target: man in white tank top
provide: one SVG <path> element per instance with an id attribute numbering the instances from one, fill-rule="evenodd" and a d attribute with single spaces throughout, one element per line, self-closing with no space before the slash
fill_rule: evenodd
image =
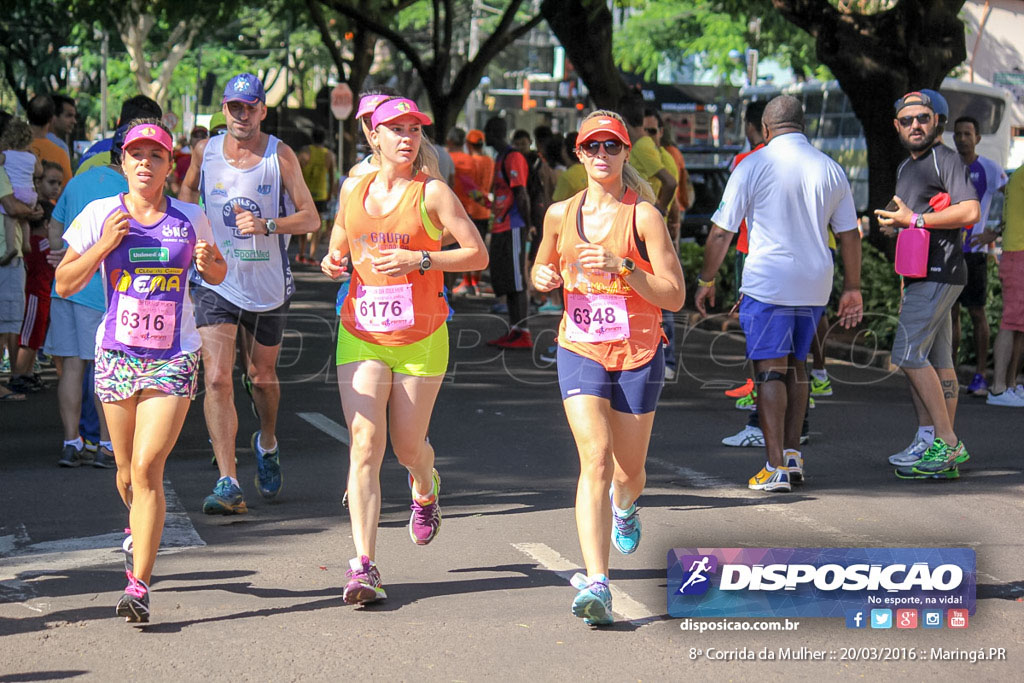
<path id="1" fill-rule="evenodd" d="M 248 511 L 236 476 L 235 447 L 239 421 L 234 407 L 232 374 L 238 338 L 246 370 L 243 380 L 249 390 L 261 426 L 249 440 L 257 458 L 256 486 L 263 498 L 274 498 L 280 489 L 281 481 L 276 423 L 280 394 L 276 366 L 294 283 L 289 266 L 286 235 L 307 233 L 317 229 L 319 218 L 294 151 L 272 135 L 261 132 L 260 125 L 267 113 L 264 87 L 255 75 L 244 73 L 231 78 L 225 89 L 221 107 L 227 122 L 227 133 L 197 142 L 178 197 L 186 202 L 201 202 L 212 225 L 215 238 L 228 263 L 228 275 L 220 285 L 192 282 L 192 295 L 200 334 L 205 382 L 204 412 L 220 476 L 212 494 L 204 500 L 203 511 L 208 514 L 239 514 Z"/>

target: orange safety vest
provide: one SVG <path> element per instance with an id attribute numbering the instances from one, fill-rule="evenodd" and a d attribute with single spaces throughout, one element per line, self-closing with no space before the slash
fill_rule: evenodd
<path id="1" fill-rule="evenodd" d="M 430 177 L 420 172 L 409 184 L 395 208 L 383 216 L 370 216 L 365 209 L 365 198 L 377 171 L 361 178 L 345 206 L 345 226 L 350 252 L 349 256 L 354 268 L 349 290 L 340 314 L 341 323 L 350 334 L 364 341 L 384 346 L 403 346 L 422 340 L 438 329 L 446 321 L 449 310 L 443 295 L 443 272 L 433 269 L 422 273 L 415 270 L 401 277 L 391 277 L 373 272 L 372 261 L 382 255 L 380 250 L 398 248 L 416 251 L 439 251 L 441 247 L 441 232 L 429 222 L 424 200 L 425 186 Z M 380 329 L 392 324 L 395 329 Z"/>
<path id="2" fill-rule="evenodd" d="M 584 233 L 582 207 L 586 194 L 585 189 L 570 199 L 561 225 L 557 246 L 566 307 L 560 324 L 558 342 L 563 348 L 600 363 L 608 371 L 630 370 L 643 366 L 654 357 L 663 338 L 661 310 L 642 297 L 615 273 L 585 271 L 578 262 L 576 245 L 589 242 Z M 593 315 L 597 318 L 615 311 L 615 307 L 582 310 L 571 305 L 571 301 L 581 301 L 573 295 L 608 295 L 622 298 L 612 300 L 618 305 L 624 304 L 628 319 L 628 337 L 598 342 L 574 341 L 569 338 L 568 328 L 574 318 Z M 653 269 L 648 258 L 645 245 L 640 241 L 636 226 L 637 193 L 629 188 L 625 193 L 610 229 L 598 243 L 617 256 L 633 258 L 637 268 L 653 275 Z M 612 318 L 608 323 L 617 324 L 621 322 Z"/>

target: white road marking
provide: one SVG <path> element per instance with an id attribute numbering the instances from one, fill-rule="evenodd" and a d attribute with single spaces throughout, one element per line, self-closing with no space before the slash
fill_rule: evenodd
<path id="1" fill-rule="evenodd" d="M 543 543 L 512 543 L 514 548 L 530 557 L 543 567 L 554 572 L 567 580 L 580 568 Z M 661 616 L 630 596 L 613 583 L 609 585 L 613 600 L 613 611 L 629 621 L 647 620 Z"/>
<path id="2" fill-rule="evenodd" d="M 339 441 L 346 446 L 350 445 L 349 433 L 346 427 L 317 412 L 301 412 L 296 415 L 306 421 L 318 429 Z"/>
<path id="3" fill-rule="evenodd" d="M 740 493 L 740 497 L 751 497 L 744 495 L 742 491 L 736 490 L 736 483 L 724 480 L 686 467 L 680 466 L 660 458 L 648 456 L 647 462 L 669 470 L 682 477 L 695 488 L 721 488 L 727 490 L 715 493 L 729 498 L 730 493 Z"/>
<path id="4" fill-rule="evenodd" d="M 741 481 L 728 481 L 655 457 L 648 457 L 647 462 L 675 473 L 696 489 L 715 489 L 714 493 L 715 497 L 750 500 L 764 500 L 766 496 L 778 495 L 783 496 L 787 494 L 768 494 L 747 489 Z M 872 540 L 870 536 L 842 530 L 813 517 L 799 513 L 794 504 L 764 504 L 750 506 L 757 511 L 765 511 L 784 516 L 790 521 L 806 529 L 815 531 L 837 539 L 857 540 L 868 543 Z M 795 494 L 801 492 L 798 484 L 793 490 Z"/>
<path id="5" fill-rule="evenodd" d="M 29 544 L 30 540 L 28 536 L 24 523 L 18 523 L 15 527 L 15 533 L 7 535 L 0 536 L 0 557 L 10 553 L 19 547 Z"/>
<path id="6" fill-rule="evenodd" d="M 65 571 L 83 567 L 108 564 L 120 560 L 122 556 L 121 549 L 124 533 L 119 531 L 87 537 L 71 538 L 45 542 L 20 544 L 10 552 L 0 552 L 0 582 L 20 583 L 17 579 Z M 206 545 L 193 526 L 186 512 L 169 481 L 165 480 L 164 487 L 167 510 L 160 550 L 161 555 Z"/>

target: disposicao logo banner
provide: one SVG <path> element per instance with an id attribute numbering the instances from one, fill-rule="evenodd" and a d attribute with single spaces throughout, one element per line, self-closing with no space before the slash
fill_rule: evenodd
<path id="1" fill-rule="evenodd" d="M 976 590 L 976 556 L 972 549 L 946 548 L 685 548 L 669 550 L 667 565 L 667 607 L 671 617 L 842 617 L 851 609 L 908 607 L 913 608 L 966 608 L 972 616 L 975 612 Z"/>

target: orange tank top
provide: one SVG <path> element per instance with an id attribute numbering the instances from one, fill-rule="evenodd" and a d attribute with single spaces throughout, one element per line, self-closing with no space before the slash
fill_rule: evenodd
<path id="1" fill-rule="evenodd" d="M 372 261 L 381 255 L 381 250 L 398 248 L 416 251 L 440 251 L 440 231 L 425 226 L 423 196 L 428 176 L 421 172 L 408 185 L 396 206 L 384 216 L 370 216 L 366 210 L 365 201 L 370 185 L 376 176 L 375 171 L 360 179 L 344 209 L 345 225 L 349 246 L 349 255 L 354 269 L 349 290 L 340 313 L 341 323 L 348 332 L 364 341 L 384 346 L 403 346 L 422 340 L 438 329 L 446 320 L 449 311 L 443 295 L 443 274 L 440 270 L 413 271 L 401 277 L 391 277 L 373 272 Z"/>
<path id="2" fill-rule="evenodd" d="M 576 245 L 589 242 L 584 233 L 582 207 L 586 194 L 586 189 L 570 199 L 560 230 L 557 246 L 565 306 L 557 340 L 563 348 L 600 363 L 608 371 L 630 370 L 643 366 L 654 357 L 663 338 L 661 326 L 661 310 L 636 293 L 623 279 L 612 273 L 585 271 L 578 262 Z M 654 273 L 636 229 L 635 214 L 638 195 L 632 190 L 627 190 L 610 228 L 598 243 L 619 257 L 633 259 L 638 270 Z"/>

